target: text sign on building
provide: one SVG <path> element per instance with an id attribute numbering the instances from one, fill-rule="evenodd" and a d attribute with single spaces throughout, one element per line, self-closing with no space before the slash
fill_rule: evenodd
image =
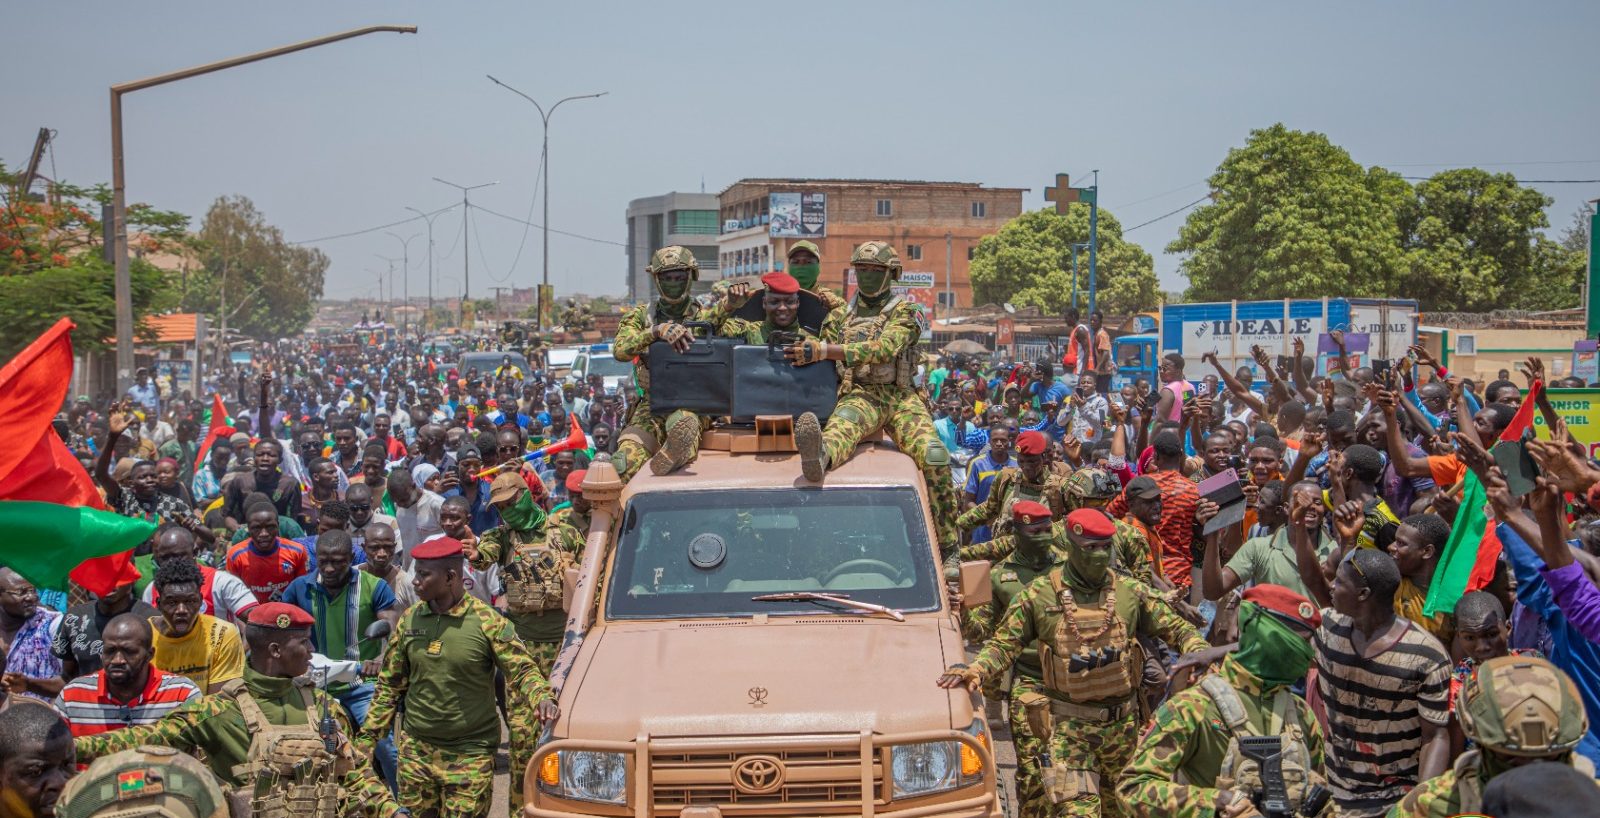
<path id="1" fill-rule="evenodd" d="M 925 309 L 930 311 L 934 308 L 935 294 L 932 289 L 931 280 L 929 284 L 908 284 L 903 276 L 926 275 L 931 277 L 932 273 L 903 273 L 902 280 L 895 282 L 891 289 L 893 293 L 920 305 Z M 847 269 L 846 278 L 845 297 L 849 299 L 854 298 L 857 288 L 854 269 Z"/>
<path id="2" fill-rule="evenodd" d="M 902 272 L 901 277 L 897 283 L 898 286 L 909 288 L 930 288 L 934 287 L 934 273 L 930 272 Z"/>
<path id="3" fill-rule="evenodd" d="M 793 238 L 819 238 L 826 235 L 826 193 L 773 192 L 769 196 L 769 233 L 770 237 Z"/>

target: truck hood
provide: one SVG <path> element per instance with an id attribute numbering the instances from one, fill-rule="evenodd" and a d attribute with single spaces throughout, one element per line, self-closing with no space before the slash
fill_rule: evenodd
<path id="1" fill-rule="evenodd" d="M 567 689 L 558 734 L 584 739 L 630 741 L 642 732 L 657 736 L 770 734 L 774 733 L 905 732 L 952 727 L 953 696 L 933 683 L 949 662 L 960 660 L 958 639 L 940 632 L 942 617 L 912 617 L 906 622 L 860 618 L 774 618 L 762 624 L 751 620 L 610 625 L 598 634 L 589 663 L 577 663 L 584 676 L 577 690 Z M 954 659 L 943 655 L 951 648 L 958 652 Z"/>

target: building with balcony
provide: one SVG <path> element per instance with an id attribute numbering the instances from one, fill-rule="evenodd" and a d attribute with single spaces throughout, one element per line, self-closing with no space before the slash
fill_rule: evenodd
<path id="1" fill-rule="evenodd" d="M 821 248 L 821 283 L 844 293 L 851 254 L 858 245 L 870 240 L 889 241 L 900 254 L 908 280 L 920 285 L 907 292 L 925 305 L 972 306 L 969 264 L 978 241 L 1021 214 L 1024 188 L 989 188 L 977 183 L 877 180 L 755 178 L 737 181 L 719 194 L 718 270 L 722 278 L 751 276 L 782 268 L 790 244 L 803 238 L 813 241 Z"/>
<path id="2" fill-rule="evenodd" d="M 700 266 L 701 279 L 694 291 L 703 293 L 719 277 L 717 240 L 719 231 L 718 197 L 714 194 L 671 192 L 661 195 L 636 199 L 630 202 L 626 210 L 627 232 L 627 300 L 634 303 L 647 301 L 654 297 L 652 279 L 645 271 L 651 255 L 658 248 L 671 245 L 684 245 L 693 252 Z"/>

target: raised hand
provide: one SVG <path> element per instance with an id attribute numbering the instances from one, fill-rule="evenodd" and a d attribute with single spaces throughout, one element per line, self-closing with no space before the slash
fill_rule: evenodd
<path id="1" fill-rule="evenodd" d="M 1354 543 L 1360 534 L 1365 523 L 1365 518 L 1360 501 L 1347 501 L 1334 510 L 1334 527 L 1336 535 L 1341 543 Z"/>
<path id="2" fill-rule="evenodd" d="M 1292 350 L 1294 357 L 1299 358 L 1303 357 L 1305 350 L 1305 343 L 1302 337 L 1297 336 L 1292 338 Z"/>

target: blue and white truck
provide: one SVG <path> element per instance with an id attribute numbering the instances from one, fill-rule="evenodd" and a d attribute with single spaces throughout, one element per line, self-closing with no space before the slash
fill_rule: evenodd
<path id="1" fill-rule="evenodd" d="M 1317 356 L 1319 337 L 1332 330 L 1368 335 L 1368 352 L 1351 352 L 1354 365 L 1365 365 L 1370 357 L 1398 358 L 1417 340 L 1418 302 L 1405 299 L 1324 298 L 1218 302 L 1164 305 L 1160 310 L 1155 333 L 1122 336 L 1113 340 L 1113 353 L 1118 369 L 1114 384 L 1117 388 L 1141 378 L 1158 385 L 1157 368 L 1160 356 L 1174 351 L 1184 356 L 1188 378 L 1196 381 L 1213 370 L 1200 362 L 1204 352 L 1216 352 L 1220 362 L 1232 372 L 1242 365 L 1256 370 L 1250 347 L 1259 345 L 1274 358 L 1292 355 L 1292 339 L 1303 338 L 1308 356 Z"/>

